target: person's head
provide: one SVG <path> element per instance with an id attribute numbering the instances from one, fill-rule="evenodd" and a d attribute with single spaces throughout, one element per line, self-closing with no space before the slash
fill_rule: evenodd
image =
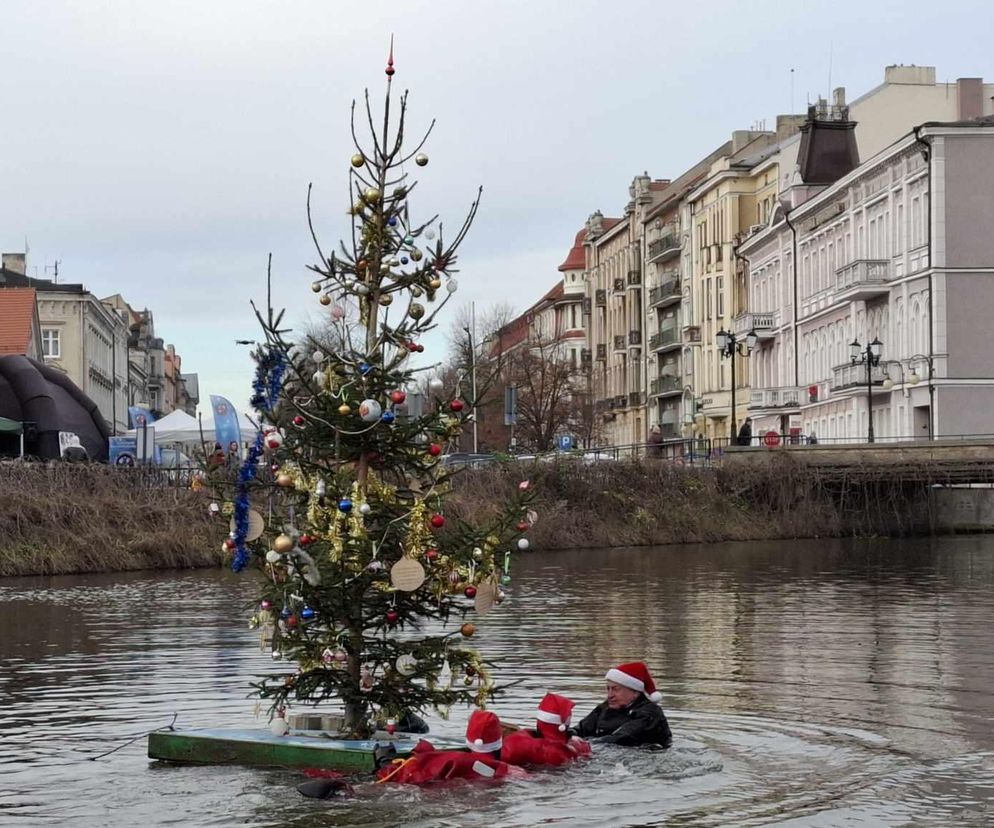
<path id="1" fill-rule="evenodd" d="M 229 443 L 228 450 L 231 452 L 237 452 L 239 447 L 237 441 L 232 441 Z"/>
<path id="2" fill-rule="evenodd" d="M 503 728 L 498 717 L 490 711 L 476 710 L 471 714 L 466 731 L 466 743 L 470 750 L 475 753 L 492 755 L 498 758 L 502 747 Z"/>
<path id="3" fill-rule="evenodd" d="M 538 732 L 545 738 L 564 741 L 568 740 L 567 731 L 570 725 L 571 716 L 574 702 L 566 697 L 549 692 L 539 703 L 536 715 Z"/>
<path id="4" fill-rule="evenodd" d="M 215 442 L 213 450 L 214 452 L 218 452 L 222 451 L 222 447 L 220 443 L 219 442 Z"/>
<path id="5" fill-rule="evenodd" d="M 658 424 L 654 424 L 651 428 L 651 433 L 656 434 L 660 433 L 661 430 L 659 425 Z"/>
<path id="6" fill-rule="evenodd" d="M 663 696 L 657 691 L 653 680 L 646 665 L 642 662 L 630 662 L 609 670 L 605 676 L 607 683 L 607 702 L 609 707 L 613 709 L 623 708 L 631 704 L 642 696 L 653 702 L 659 702 Z"/>

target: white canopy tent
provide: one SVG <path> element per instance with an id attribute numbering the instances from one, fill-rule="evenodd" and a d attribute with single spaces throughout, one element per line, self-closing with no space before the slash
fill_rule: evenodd
<path id="1" fill-rule="evenodd" d="M 160 445 L 175 443 L 200 445 L 201 441 L 212 443 L 216 441 L 214 422 L 212 413 L 203 416 L 202 422 L 181 410 L 176 410 L 149 425 L 154 429 L 156 443 Z M 244 413 L 238 413 L 242 442 L 250 442 L 255 439 L 257 427 Z M 127 432 L 128 436 L 135 436 L 138 432 L 133 429 Z"/>

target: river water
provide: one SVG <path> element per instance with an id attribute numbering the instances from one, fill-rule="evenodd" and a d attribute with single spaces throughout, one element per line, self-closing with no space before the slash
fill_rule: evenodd
<path id="1" fill-rule="evenodd" d="M 507 720 L 528 722 L 538 698 L 549 689 L 575 698 L 581 716 L 599 700 L 604 670 L 620 662 L 644 658 L 653 668 L 675 736 L 673 749 L 661 754 L 602 747 L 588 763 L 498 786 L 462 784 L 433 789 L 363 785 L 355 801 L 316 802 L 297 795 L 298 772 L 270 769 L 171 766 L 147 760 L 145 738 L 129 739 L 177 719 L 177 727 L 262 725 L 248 696 L 249 680 L 273 666 L 244 621 L 254 590 L 251 576 L 212 571 L 0 580 L 0 826 L 92 826 L 533 826 L 714 826 L 989 825 L 994 823 L 994 540 L 985 536 L 911 541 L 812 541 L 533 553 L 516 558 L 509 600 L 480 623 L 476 641 L 484 652 L 500 659 L 499 681 L 521 681 L 493 708 Z M 431 719 L 433 733 L 460 735 L 468 713 L 459 709 L 449 721 Z"/>

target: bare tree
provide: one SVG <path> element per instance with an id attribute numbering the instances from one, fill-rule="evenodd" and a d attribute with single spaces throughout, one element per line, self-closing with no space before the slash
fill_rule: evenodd
<path id="1" fill-rule="evenodd" d="M 546 339 L 533 339 L 509 356 L 506 374 L 510 384 L 517 388 L 517 421 L 516 432 L 522 443 L 538 451 L 547 451 L 554 448 L 556 437 L 563 433 L 588 435 L 590 428 L 586 421 L 589 417 L 579 368 L 564 357 L 557 342 Z"/>

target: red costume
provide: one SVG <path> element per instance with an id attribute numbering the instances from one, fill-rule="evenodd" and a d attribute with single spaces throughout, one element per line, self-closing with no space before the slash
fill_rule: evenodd
<path id="1" fill-rule="evenodd" d="M 550 693 L 545 696 L 539 705 L 537 715 L 537 730 L 519 730 L 504 738 L 501 759 L 511 765 L 554 766 L 566 764 L 591 753 L 589 745 L 582 739 L 568 737 L 567 732 L 574 703 L 565 697 Z"/>

